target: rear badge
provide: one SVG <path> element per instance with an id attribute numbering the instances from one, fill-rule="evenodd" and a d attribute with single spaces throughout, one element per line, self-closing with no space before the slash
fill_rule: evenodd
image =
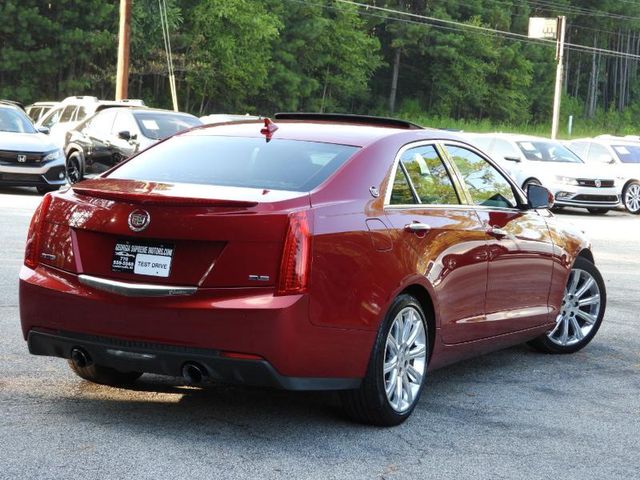
<path id="1" fill-rule="evenodd" d="M 144 210 L 138 209 L 133 211 L 129 214 L 128 221 L 128 225 L 131 230 L 135 232 L 140 232 L 147 228 L 150 222 L 150 217 L 149 213 Z"/>
<path id="2" fill-rule="evenodd" d="M 248 278 L 251 281 L 269 281 L 270 279 L 270 277 L 266 275 L 249 275 Z"/>

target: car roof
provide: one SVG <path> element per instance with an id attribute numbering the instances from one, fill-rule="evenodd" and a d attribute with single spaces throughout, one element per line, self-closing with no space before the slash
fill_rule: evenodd
<path id="1" fill-rule="evenodd" d="M 430 140 L 448 140 L 465 141 L 462 137 L 443 130 L 426 128 L 420 129 L 408 129 L 383 126 L 375 126 L 363 124 L 317 120 L 276 120 L 272 122 L 277 128 L 272 134 L 271 138 L 349 145 L 364 147 L 384 138 L 396 135 L 406 137 L 407 141 Z M 182 135 L 200 135 L 235 136 L 261 138 L 265 136 L 261 131 L 264 126 L 262 119 L 254 121 L 239 121 L 220 124 L 207 124 L 190 130 Z"/>

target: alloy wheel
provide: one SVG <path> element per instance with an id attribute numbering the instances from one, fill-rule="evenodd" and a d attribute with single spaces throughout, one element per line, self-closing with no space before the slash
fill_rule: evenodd
<path id="1" fill-rule="evenodd" d="M 72 156 L 67 163 L 66 172 L 69 183 L 73 184 L 78 183 L 81 179 L 81 175 L 79 162 Z"/>
<path id="2" fill-rule="evenodd" d="M 590 273 L 582 269 L 574 268 L 570 273 L 560 311 L 556 321 L 556 326 L 546 335 L 552 342 L 561 346 L 569 346 L 574 345 L 583 340 L 590 333 L 597 321 L 601 305 L 600 290 L 596 281 Z"/>
<path id="3" fill-rule="evenodd" d="M 420 390 L 425 372 L 427 357 L 426 333 L 423 320 L 419 312 L 413 307 L 409 306 L 401 310 L 394 319 L 386 339 L 383 370 L 385 391 L 390 405 L 396 412 L 403 412 L 408 410 L 414 403 Z"/>
<path id="4" fill-rule="evenodd" d="M 629 212 L 634 213 L 638 213 L 640 210 L 640 184 L 635 183 L 628 186 L 624 195 L 624 202 L 625 206 Z"/>

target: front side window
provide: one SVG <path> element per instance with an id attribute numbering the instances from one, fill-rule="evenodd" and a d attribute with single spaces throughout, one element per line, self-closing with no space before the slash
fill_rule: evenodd
<path id="1" fill-rule="evenodd" d="M 62 108 L 57 108 L 49 113 L 47 117 L 42 121 L 42 126 L 48 128 L 50 128 L 57 123 L 59 119 L 62 112 Z"/>
<path id="2" fill-rule="evenodd" d="M 446 145 L 448 152 L 461 175 L 462 179 L 468 190 L 474 204 L 483 206 L 509 208 L 515 208 L 517 204 L 512 186 L 498 170 L 483 158 L 470 150 L 458 146 Z"/>
<path id="3" fill-rule="evenodd" d="M 528 140 L 530 141 L 520 141 L 516 142 L 526 159 L 532 161 L 556 162 L 573 163 L 583 163 L 583 161 L 574 153 L 560 143 L 551 141 Z"/>
<path id="4" fill-rule="evenodd" d="M 611 154 L 605 146 L 600 145 L 596 143 L 592 143 L 589 151 L 588 158 L 588 163 L 596 163 L 605 164 L 610 163 L 613 159 Z"/>
<path id="5" fill-rule="evenodd" d="M 402 155 L 400 160 L 402 165 L 407 173 L 412 184 L 419 199 L 421 204 L 440 204 L 451 205 L 460 203 L 450 176 L 445 166 L 433 145 L 427 145 L 408 149 Z"/>
<path id="6" fill-rule="evenodd" d="M 508 159 L 513 160 L 517 158 L 521 158 L 520 152 L 508 141 L 500 139 L 496 139 L 493 148 L 491 157 L 492 159 L 500 161 Z"/>

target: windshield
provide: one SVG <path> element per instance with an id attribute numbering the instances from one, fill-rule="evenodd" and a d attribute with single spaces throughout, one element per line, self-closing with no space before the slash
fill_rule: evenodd
<path id="1" fill-rule="evenodd" d="M 0 108 L 0 131 L 16 133 L 37 133 L 31 122 L 25 114 L 12 108 Z"/>
<path id="2" fill-rule="evenodd" d="M 189 115 L 179 114 L 172 114 L 149 112 L 136 112 L 134 116 L 143 135 L 148 138 L 158 140 L 166 138 L 174 134 L 198 125 L 202 125 L 202 122 L 197 118 Z"/>
<path id="3" fill-rule="evenodd" d="M 640 145 L 612 145 L 614 152 L 621 162 L 626 163 L 640 163 Z"/>
<path id="4" fill-rule="evenodd" d="M 518 146 L 523 153 L 526 159 L 532 161 L 558 162 L 573 163 L 584 163 L 579 157 L 570 150 L 561 144 L 556 142 L 546 141 L 520 141 L 516 142 Z"/>
<path id="5" fill-rule="evenodd" d="M 144 151 L 112 172 L 110 178 L 176 183 L 185 183 L 295 191 L 310 191 L 330 176 L 350 157 L 357 151 L 357 147 L 333 144 L 291 140 L 274 139 L 268 142 L 263 138 L 229 137 L 205 135 L 185 135 L 173 137 Z"/>

